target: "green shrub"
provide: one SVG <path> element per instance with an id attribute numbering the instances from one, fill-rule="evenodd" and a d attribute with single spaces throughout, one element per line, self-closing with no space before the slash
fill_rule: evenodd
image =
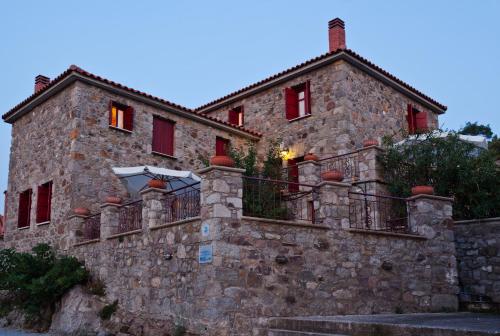
<path id="1" fill-rule="evenodd" d="M 88 293 L 101 297 L 102 297 L 106 295 L 106 287 L 104 283 L 101 279 L 92 277 L 91 279 L 90 277 L 86 285 L 86 286 Z"/>
<path id="2" fill-rule="evenodd" d="M 107 320 L 111 318 L 111 317 L 116 311 L 118 307 L 118 300 L 116 300 L 111 304 L 105 305 L 99 312 L 98 314 L 101 319 L 103 320 Z"/>
<path id="3" fill-rule="evenodd" d="M 173 336 L 184 336 L 186 333 L 186 328 L 184 326 L 180 325 L 176 325 L 173 334 Z"/>
<path id="4" fill-rule="evenodd" d="M 0 290 L 6 290 L 12 298 L 13 306 L 21 309 L 26 313 L 28 318 L 36 319 L 41 318 L 42 314 L 48 310 L 52 311 L 54 304 L 67 292 L 76 285 L 85 282 L 88 276 L 88 272 L 76 258 L 67 256 L 57 256 L 51 247 L 46 244 L 39 244 L 32 249 L 32 253 L 19 253 L 12 249 L 6 249 L 0 250 Z"/>
<path id="5" fill-rule="evenodd" d="M 392 137 L 385 137 L 384 142 L 385 151 L 379 158 L 383 168 L 385 180 L 388 184 L 389 191 L 395 196 L 406 197 L 410 195 L 411 186 L 420 185 L 432 185 L 437 195 L 454 197 L 454 218 L 459 219 L 468 219 L 500 216 L 500 174 L 495 164 L 492 152 L 487 150 L 482 150 L 470 143 L 460 140 L 456 134 L 452 133 L 444 138 L 437 137 L 434 133 L 430 132 L 418 135 L 415 141 L 397 145 Z"/>

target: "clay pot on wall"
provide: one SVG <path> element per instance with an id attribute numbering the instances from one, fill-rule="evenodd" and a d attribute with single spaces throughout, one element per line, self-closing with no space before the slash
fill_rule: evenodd
<path id="1" fill-rule="evenodd" d="M 166 188 L 166 184 L 165 181 L 157 179 L 150 179 L 152 180 L 148 181 L 148 186 L 151 188 L 161 189 L 165 189 Z"/>
<path id="2" fill-rule="evenodd" d="M 412 187 L 411 190 L 412 195 L 433 195 L 434 193 L 434 188 L 431 186 L 421 185 L 417 185 L 419 186 Z"/>
<path id="3" fill-rule="evenodd" d="M 73 210 L 74 214 L 80 216 L 89 216 L 90 214 L 90 210 L 87 208 L 82 207 L 78 207 Z"/>
<path id="4" fill-rule="evenodd" d="M 317 161 L 319 160 L 318 156 L 312 153 L 309 153 L 304 156 L 304 161 Z"/>
<path id="5" fill-rule="evenodd" d="M 234 167 L 235 164 L 233 159 L 228 156 L 215 156 L 210 159 L 210 164 L 214 166 Z"/>
<path id="6" fill-rule="evenodd" d="M 321 174 L 322 179 L 326 181 L 330 181 L 341 182 L 343 179 L 343 174 L 341 171 L 337 170 L 328 170 L 330 171 L 326 171 Z"/>
<path id="7" fill-rule="evenodd" d="M 374 139 L 367 139 L 363 141 L 363 147 L 378 146 L 379 144 L 378 140 Z"/>
<path id="8" fill-rule="evenodd" d="M 105 203 L 117 204 L 121 204 L 122 200 L 120 197 L 112 196 L 107 196 L 105 200 Z"/>

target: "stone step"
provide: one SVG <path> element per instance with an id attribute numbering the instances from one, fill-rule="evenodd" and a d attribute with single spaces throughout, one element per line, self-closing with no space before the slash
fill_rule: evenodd
<path id="1" fill-rule="evenodd" d="M 268 334 L 273 336 L 300 335 L 336 335 L 363 336 L 369 335 L 428 336 L 483 336 L 500 335 L 500 316 L 495 316 L 482 314 L 460 313 L 453 314 L 411 314 L 359 316 L 330 316 L 282 318 L 273 318 L 269 320 L 268 329 Z"/>
<path id="2" fill-rule="evenodd" d="M 340 334 L 323 333 L 313 332 L 309 332 L 297 331 L 278 329 L 271 329 L 269 330 L 268 331 L 268 336 L 348 336 L 350 335 Z"/>

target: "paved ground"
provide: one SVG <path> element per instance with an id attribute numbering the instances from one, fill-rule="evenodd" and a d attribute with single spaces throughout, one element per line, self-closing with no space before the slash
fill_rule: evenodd
<path id="1" fill-rule="evenodd" d="M 19 331 L 8 329 L 4 329 L 0 328 L 0 336 L 44 336 L 44 335 L 48 336 L 50 334 L 31 333 L 30 333 Z"/>
<path id="2" fill-rule="evenodd" d="M 386 324 L 404 325 L 420 327 L 428 327 L 457 330 L 470 331 L 495 332 L 500 333 L 500 315 L 488 314 L 462 313 L 447 313 L 435 314 L 402 314 L 380 315 L 357 315 L 335 316 L 301 317 L 300 320 L 317 320 L 337 322 L 344 322 Z"/>

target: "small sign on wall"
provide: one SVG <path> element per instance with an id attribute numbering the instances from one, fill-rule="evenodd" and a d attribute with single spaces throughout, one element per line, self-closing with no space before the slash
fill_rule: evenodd
<path id="1" fill-rule="evenodd" d="M 205 237 L 209 236 L 210 232 L 210 224 L 208 223 L 202 223 L 201 228 L 201 232 L 203 237 Z"/>
<path id="2" fill-rule="evenodd" d="M 199 248 L 199 262 L 200 264 L 211 263 L 213 259 L 213 253 L 212 244 L 208 245 L 200 245 Z"/>

